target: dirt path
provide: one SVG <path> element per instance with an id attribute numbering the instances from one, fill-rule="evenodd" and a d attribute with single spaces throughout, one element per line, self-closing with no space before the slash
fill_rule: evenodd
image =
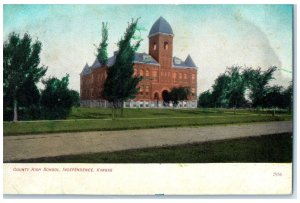
<path id="1" fill-rule="evenodd" d="M 281 121 L 279 122 L 256 123 L 225 125 L 212 126 L 175 128 L 148 129 L 138 130 L 114 131 L 81 132 L 75 133 L 65 133 L 47 134 L 35 135 L 13 136 L 8 136 L 4 137 L 4 162 L 16 160 L 55 156 L 77 154 L 103 152 L 142 148 L 169 145 L 174 145 L 225 139 L 263 135 L 279 133 L 292 132 L 292 121 Z"/>

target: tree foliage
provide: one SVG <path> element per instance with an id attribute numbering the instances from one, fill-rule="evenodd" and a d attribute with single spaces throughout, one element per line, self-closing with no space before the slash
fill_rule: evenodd
<path id="1" fill-rule="evenodd" d="M 269 82 L 273 79 L 273 73 L 276 71 L 277 67 L 273 66 L 269 67 L 266 71 L 262 71 L 261 68 L 254 69 L 250 68 L 245 69 L 243 74 L 244 74 L 245 81 L 247 81 L 247 87 L 249 88 L 250 92 L 250 98 L 252 102 L 252 106 L 255 107 L 262 107 L 264 102 L 263 98 L 264 98 L 267 93 L 268 87 Z"/>
<path id="2" fill-rule="evenodd" d="M 241 72 L 241 67 L 239 66 L 231 66 L 233 67 L 228 67 L 224 73 L 218 76 L 218 77 L 215 81 L 214 85 L 212 87 L 212 91 L 211 100 L 214 104 L 215 107 L 239 107 L 244 105 L 245 103 L 244 95 L 245 93 L 246 85 L 243 74 Z"/>
<path id="3" fill-rule="evenodd" d="M 69 76 L 68 74 L 60 80 L 55 77 L 48 78 L 47 80 L 43 81 L 45 88 L 42 92 L 41 99 L 41 104 L 43 115 L 44 118 L 49 119 L 62 119 L 66 118 L 70 111 L 72 106 L 78 102 L 79 97 L 75 96 L 73 90 L 69 90 L 68 88 L 69 80 Z"/>
<path id="4" fill-rule="evenodd" d="M 228 76 L 230 79 L 225 92 L 225 97 L 227 98 L 229 107 L 235 107 L 235 108 L 244 106 L 245 102 L 245 96 L 246 84 L 244 79 L 244 75 L 241 72 L 241 67 L 237 66 L 233 66 L 229 68 L 227 68 L 226 72 Z"/>
<path id="5" fill-rule="evenodd" d="M 227 107 L 228 105 L 228 100 L 226 97 L 226 93 L 228 88 L 229 80 L 230 80 L 229 76 L 224 73 L 220 75 L 219 75 L 217 79 L 216 79 L 214 84 L 212 87 L 212 98 L 213 106 L 218 107 Z"/>
<path id="6" fill-rule="evenodd" d="M 176 87 L 172 88 L 172 89 L 170 93 L 170 99 L 174 107 L 176 107 L 178 105 L 179 101 L 187 100 L 188 98 L 191 94 L 190 88 L 188 87 Z"/>
<path id="7" fill-rule="evenodd" d="M 238 66 L 233 66 L 226 69 L 226 72 L 218 76 L 215 82 L 212 86 L 212 91 L 208 90 L 200 94 L 198 102 L 198 107 L 238 107 L 249 106 L 267 108 L 288 108 L 290 111 L 292 108 L 293 94 L 293 87 L 291 83 L 286 89 L 281 86 L 274 85 L 270 87 L 269 83 L 273 78 L 273 74 L 277 68 L 273 66 L 268 68 L 265 72 L 260 69 L 262 68 L 254 69 L 247 67 L 242 70 L 242 68 Z M 249 91 L 249 95 L 250 101 L 247 101 L 246 96 L 246 90 Z"/>
<path id="8" fill-rule="evenodd" d="M 214 107 L 214 103 L 212 98 L 212 94 L 210 90 L 208 90 L 204 92 L 199 95 L 198 102 L 198 107 L 205 107 L 203 108 L 210 107 Z"/>
<path id="9" fill-rule="evenodd" d="M 139 90 L 137 86 L 143 77 L 133 76 L 134 71 L 133 66 L 134 57 L 136 52 L 140 45 L 141 40 L 138 40 L 132 43 L 137 27 L 138 19 L 132 21 L 127 28 L 123 38 L 119 41 L 118 46 L 119 48 L 116 57 L 115 64 L 108 68 L 107 78 L 104 84 L 104 89 L 102 94 L 112 105 L 113 113 L 112 115 L 114 120 L 114 113 L 116 108 L 123 107 L 123 102 L 127 100 L 135 97 Z"/>
<path id="10" fill-rule="evenodd" d="M 14 112 L 14 116 L 13 120 L 16 121 L 18 120 L 18 103 L 20 100 L 20 90 L 27 84 L 31 85 L 32 89 L 36 89 L 35 84 L 46 74 L 47 68 L 43 66 L 39 66 L 40 62 L 39 53 L 40 55 L 42 45 L 40 41 L 36 40 L 36 41 L 32 43 L 32 39 L 29 34 L 25 33 L 22 39 L 19 35 L 13 32 L 9 35 L 8 40 L 4 42 L 3 51 L 3 82 L 4 98 L 10 98 L 13 104 Z M 27 96 L 30 98 L 33 91 L 29 91 Z"/>
<path id="11" fill-rule="evenodd" d="M 293 108 L 293 87 L 292 82 L 283 93 L 284 97 L 284 101 L 285 105 L 289 110 L 291 112 Z"/>
<path id="12" fill-rule="evenodd" d="M 107 43 L 108 37 L 108 28 L 107 23 L 102 22 L 102 38 L 99 47 L 97 49 L 98 53 L 97 54 L 97 58 L 101 65 L 107 65 L 108 60 L 108 56 L 107 52 L 108 42 Z"/>

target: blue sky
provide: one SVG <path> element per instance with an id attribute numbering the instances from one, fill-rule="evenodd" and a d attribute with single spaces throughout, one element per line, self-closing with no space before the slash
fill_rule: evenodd
<path id="1" fill-rule="evenodd" d="M 275 65 L 282 68 L 275 73 L 276 80 L 272 83 L 286 86 L 292 78 L 292 74 L 286 71 L 292 71 L 292 13 L 293 7 L 289 5 L 4 5 L 3 13 L 4 41 L 12 31 L 22 34 L 27 31 L 33 38 L 41 41 L 43 45 L 41 56 L 41 63 L 48 66 L 47 76 L 54 76 L 61 77 L 68 73 L 70 74 L 70 87 L 79 91 L 79 74 L 87 61 L 90 66 L 95 59 L 96 47 L 101 39 L 101 22 L 108 22 L 109 28 L 109 56 L 117 49 L 117 44 L 131 19 L 140 17 L 139 25 L 147 30 L 140 33 L 143 39 L 139 52 L 148 52 L 148 33 L 153 23 L 162 15 L 171 25 L 175 34 L 173 55 L 185 59 L 189 53 L 198 67 L 198 93 L 209 89 L 218 75 L 224 72 L 227 66 L 236 65 L 258 67 L 265 69 L 270 66 Z"/>

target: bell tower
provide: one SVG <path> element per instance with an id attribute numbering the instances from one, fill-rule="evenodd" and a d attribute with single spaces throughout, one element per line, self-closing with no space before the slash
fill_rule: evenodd
<path id="1" fill-rule="evenodd" d="M 151 29 L 148 38 L 149 36 L 149 54 L 159 63 L 160 63 L 162 69 L 165 69 L 172 68 L 173 46 L 173 39 L 174 35 L 171 27 L 169 23 L 162 17 L 160 17 L 153 25 Z"/>

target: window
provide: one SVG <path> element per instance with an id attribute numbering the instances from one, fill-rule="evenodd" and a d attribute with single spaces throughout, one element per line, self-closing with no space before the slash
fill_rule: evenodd
<path id="1" fill-rule="evenodd" d="M 164 42 L 164 49 L 167 50 L 168 50 L 168 42 Z"/>
<path id="2" fill-rule="evenodd" d="M 179 73 L 179 79 L 182 79 L 182 73 Z"/>
<path id="3" fill-rule="evenodd" d="M 195 80 L 195 74 L 192 74 L 192 80 Z"/>
<path id="4" fill-rule="evenodd" d="M 157 48 L 157 47 L 156 43 L 153 43 L 153 50 L 156 50 Z"/>
<path id="5" fill-rule="evenodd" d="M 187 74 L 184 74 L 184 79 L 187 79 Z"/>
<path id="6" fill-rule="evenodd" d="M 147 68 L 146 72 L 146 76 L 149 76 L 149 70 Z"/>
<path id="7" fill-rule="evenodd" d="M 143 76 L 144 74 L 144 72 L 141 68 L 140 72 L 140 76 Z"/>
<path id="8" fill-rule="evenodd" d="M 157 71 L 153 71 L 152 74 L 153 77 L 157 77 Z"/>
<path id="9" fill-rule="evenodd" d="M 147 86 L 149 85 L 145 86 L 145 90 L 148 94 L 149 90 L 149 86 Z"/>

